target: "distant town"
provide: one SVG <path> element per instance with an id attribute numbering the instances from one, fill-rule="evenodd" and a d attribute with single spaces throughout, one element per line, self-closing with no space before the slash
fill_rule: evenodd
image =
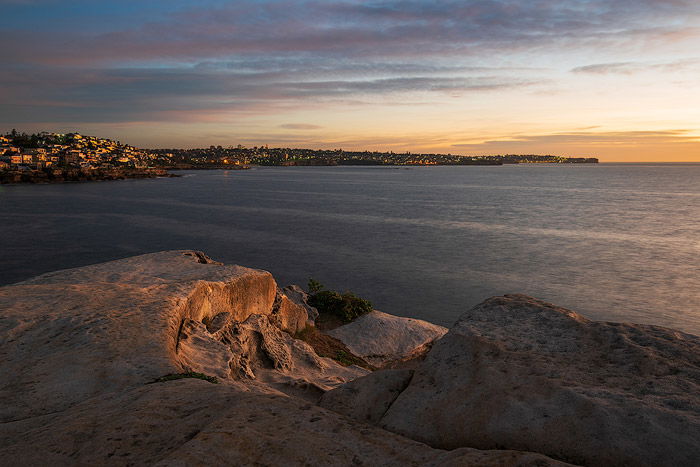
<path id="1" fill-rule="evenodd" d="M 0 182 L 4 183 L 80 181 L 91 180 L 169 176 L 168 170 L 189 169 L 242 169 L 257 165 L 272 166 L 398 165 L 407 166 L 454 165 L 494 165 L 528 163 L 598 163 L 597 158 L 579 158 L 545 155 L 516 155 L 466 156 L 447 154 L 434 154 L 357 151 L 280 148 L 232 146 L 214 146 L 198 149 L 141 149 L 113 140 L 73 133 L 66 134 L 45 132 L 33 134 L 20 133 L 15 130 L 0 136 Z"/>

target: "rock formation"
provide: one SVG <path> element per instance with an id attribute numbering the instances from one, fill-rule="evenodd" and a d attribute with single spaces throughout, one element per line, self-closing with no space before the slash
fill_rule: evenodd
<path id="1" fill-rule="evenodd" d="M 375 366 L 381 366 L 393 361 L 409 359 L 425 352 L 431 343 L 445 334 L 448 329 L 421 320 L 398 317 L 375 310 L 358 318 L 352 322 L 329 331 L 328 334 L 342 341 L 354 354 L 359 356 Z"/>
<path id="2" fill-rule="evenodd" d="M 439 448 L 450 449 L 466 446 L 483 449 L 507 448 L 539 452 L 555 458 L 585 465 L 700 466 L 700 338 L 661 327 L 591 321 L 571 311 L 523 295 L 509 295 L 490 299 L 463 314 L 455 325 L 412 370 L 378 371 L 324 394 L 321 405 L 360 420 L 374 423 L 388 430 Z"/>
<path id="3" fill-rule="evenodd" d="M 326 403 L 336 394 L 339 412 L 346 397 L 332 389 L 370 376 L 369 370 L 318 356 L 307 343 L 292 336 L 302 327 L 313 323 L 314 313 L 304 302 L 303 291 L 279 288 L 268 272 L 214 262 L 200 252 L 182 251 L 158 253 L 42 275 L 27 281 L 0 288 L 0 457 L 5 465 L 447 465 L 540 466 L 563 464 L 539 454 L 507 450 L 478 451 L 467 444 L 441 449 L 370 424 L 384 419 L 380 416 L 364 416 L 382 406 L 393 412 L 399 399 L 410 389 L 417 373 L 378 373 L 375 398 L 367 397 L 363 422 L 316 405 L 322 394 Z M 412 344 L 400 348 L 402 353 L 417 351 Z"/>

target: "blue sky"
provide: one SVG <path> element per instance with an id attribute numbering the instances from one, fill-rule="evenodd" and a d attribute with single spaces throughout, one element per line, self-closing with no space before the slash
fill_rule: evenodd
<path id="1" fill-rule="evenodd" d="M 604 160 L 700 160 L 700 88 L 696 77 L 700 67 L 700 2 L 681 0 L 591 0 L 373 1 L 83 1 L 72 2 L 0 0 L 0 61 L 0 127 L 27 130 L 75 130 L 117 138 L 141 146 L 157 147 L 245 144 L 431 151 L 471 154 L 514 152 L 600 156 Z"/>

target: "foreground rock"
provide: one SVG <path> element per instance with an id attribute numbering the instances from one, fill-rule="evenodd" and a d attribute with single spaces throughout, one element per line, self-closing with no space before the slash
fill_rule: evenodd
<path id="1" fill-rule="evenodd" d="M 313 320 L 309 315 L 309 308 L 304 301 L 298 299 L 296 291 L 289 291 L 287 286 L 284 290 L 277 290 L 277 294 L 271 315 L 274 322 L 281 329 L 293 335 L 304 330 L 308 326 L 313 324 Z"/>
<path id="2" fill-rule="evenodd" d="M 555 458 L 586 465 L 700 466 L 700 341 L 698 337 L 659 327 L 590 321 L 575 313 L 526 296 L 510 295 L 490 299 L 464 314 L 448 334 L 438 341 L 413 374 L 376 372 L 325 394 L 321 404 L 359 419 L 374 422 L 391 431 L 445 450 L 466 446 L 483 449 L 507 448 L 540 452 Z"/>
<path id="3" fill-rule="evenodd" d="M 188 371 L 178 354 L 179 334 L 186 320 L 201 321 L 213 318 L 221 312 L 227 311 L 239 322 L 254 314 L 269 314 L 275 297 L 276 283 L 268 272 L 233 266 L 223 266 L 195 253 L 166 252 L 141 256 L 97 265 L 45 274 L 24 282 L 0 288 L 1 319 L 0 371 L 0 421 L 4 422 L 62 410 L 93 396 L 137 386 L 167 374 Z"/>
<path id="4" fill-rule="evenodd" d="M 447 328 L 420 320 L 400 317 L 380 312 L 375 310 L 358 318 L 352 322 L 329 331 L 328 334 L 342 341 L 354 353 L 375 366 L 381 366 L 389 362 L 412 358 L 425 352 L 434 341 L 442 336 L 447 332 Z"/>
<path id="5" fill-rule="evenodd" d="M 537 466 L 562 465 L 541 455 L 508 451 L 482 451 L 464 448 L 452 451 L 439 450 L 346 418 L 295 398 L 243 390 L 234 385 L 209 383 L 190 379 L 143 386 L 114 396 L 90 399 L 68 410 L 34 419 L 0 425 L 0 454 L 5 465 L 149 465 L 172 466 L 207 465 L 385 465 L 389 466 L 422 465 Z"/>
<path id="6" fill-rule="evenodd" d="M 364 369 L 318 356 L 309 345 L 289 333 L 308 319 L 308 311 L 290 306 L 284 311 L 275 281 L 268 272 L 217 263 L 198 252 L 180 251 L 153 254 L 48 274 L 0 289 L 0 458 L 5 465 L 449 465 L 561 465 L 543 455 L 513 451 L 480 451 L 465 446 L 448 452 L 352 419 L 314 404 L 324 392 L 369 373 Z"/>
<path id="7" fill-rule="evenodd" d="M 305 309 L 306 310 L 308 319 L 307 324 L 314 325 L 315 320 L 319 315 L 318 310 L 308 304 L 308 295 L 302 288 L 297 285 L 291 285 L 283 288 L 282 293 L 295 304 Z"/>

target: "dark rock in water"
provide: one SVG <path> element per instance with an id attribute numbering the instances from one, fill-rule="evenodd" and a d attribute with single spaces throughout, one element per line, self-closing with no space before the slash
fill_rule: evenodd
<path id="1" fill-rule="evenodd" d="M 27 170 L 22 169 L 4 170 L 0 171 L 0 184 L 41 183 L 52 183 L 98 181 L 133 179 L 139 179 L 163 177 L 179 177 L 179 175 L 173 174 L 164 169 L 158 168 L 134 169 L 136 168 L 79 168 L 67 167 L 65 168 L 50 168 Z"/>
<path id="2" fill-rule="evenodd" d="M 508 295 L 491 298 L 462 315 L 454 327 L 436 344 L 416 370 L 412 380 L 386 411 L 377 424 L 389 430 L 443 449 L 453 449 L 466 446 L 482 449 L 507 448 L 539 452 L 555 458 L 586 465 L 700 466 L 700 338 L 661 327 L 591 321 L 571 311 L 523 295 Z M 353 406 L 353 413 L 377 414 L 385 410 L 381 396 L 364 397 L 341 388 L 324 395 L 324 399 L 333 400 L 340 407 Z M 382 387 L 381 371 L 363 378 L 366 387 Z M 393 391 L 392 386 L 384 384 L 384 391 Z M 368 403 L 374 407 L 357 407 Z"/>

